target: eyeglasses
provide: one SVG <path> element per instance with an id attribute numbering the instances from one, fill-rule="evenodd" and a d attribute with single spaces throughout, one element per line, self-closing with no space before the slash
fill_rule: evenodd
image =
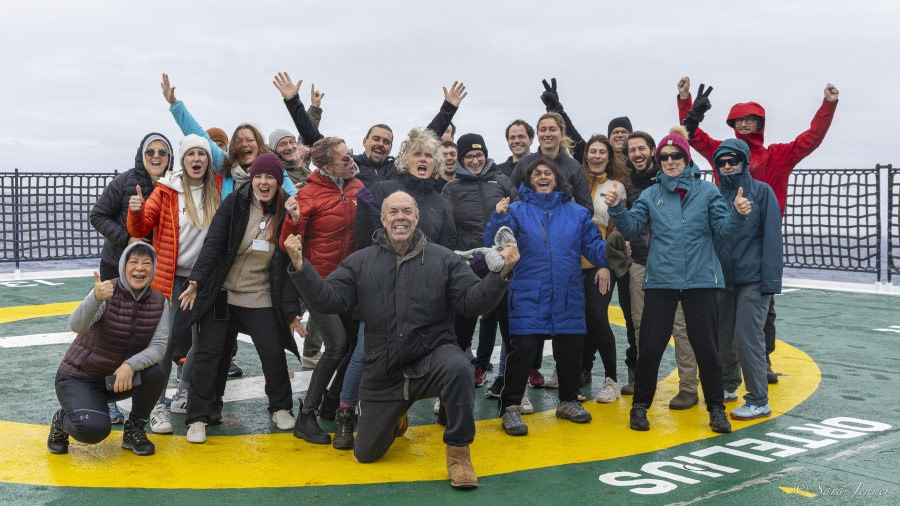
<path id="1" fill-rule="evenodd" d="M 346 169 L 354 164 L 352 157 L 353 155 L 353 150 L 350 150 L 347 155 L 339 159 L 338 162 L 342 164 Z"/>
<path id="2" fill-rule="evenodd" d="M 477 152 L 479 153 L 468 154 L 464 155 L 463 159 L 467 161 L 478 160 L 482 160 L 486 157 L 485 156 L 482 152 Z"/>
<path id="3" fill-rule="evenodd" d="M 741 118 L 735 119 L 735 124 L 754 124 L 758 122 L 757 118 L 750 116 L 749 116 Z"/>
<path id="4" fill-rule="evenodd" d="M 156 150 L 152 149 L 148 149 L 144 152 L 146 157 L 151 158 L 158 155 L 160 157 L 164 157 L 168 156 L 169 152 L 167 150 L 163 149 Z"/>
<path id="5" fill-rule="evenodd" d="M 684 159 L 685 155 L 683 152 L 678 151 L 678 152 L 663 154 L 659 154 L 658 157 L 660 162 L 665 162 L 670 159 L 675 160 L 680 160 Z"/>
<path id="6" fill-rule="evenodd" d="M 733 157 L 727 157 L 719 158 L 715 160 L 716 165 L 718 168 L 722 168 L 728 165 L 733 167 L 737 167 L 741 164 L 741 160 L 737 157 L 731 156 Z"/>
<path id="7" fill-rule="evenodd" d="M 609 135 L 629 135 L 630 133 L 628 130 L 624 129 L 615 129 L 609 133 L 611 134 Z"/>

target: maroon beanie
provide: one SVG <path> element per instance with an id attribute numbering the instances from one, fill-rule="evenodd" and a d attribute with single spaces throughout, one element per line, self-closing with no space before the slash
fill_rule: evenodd
<path id="1" fill-rule="evenodd" d="M 276 179 L 279 187 L 283 184 L 284 178 L 284 171 L 281 159 L 274 153 L 268 152 L 258 156 L 252 163 L 250 167 L 249 174 L 251 181 L 256 174 L 267 174 Z"/>
<path id="2" fill-rule="evenodd" d="M 670 133 L 670 134 L 661 139 L 656 149 L 655 158 L 656 163 L 659 164 L 659 155 L 662 148 L 666 146 L 674 146 L 681 150 L 685 155 L 685 161 L 686 165 L 691 165 L 691 157 L 690 148 L 687 138 L 678 133 Z"/>

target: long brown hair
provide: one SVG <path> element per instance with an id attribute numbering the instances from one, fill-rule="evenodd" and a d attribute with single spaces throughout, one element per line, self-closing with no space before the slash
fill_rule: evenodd
<path id="1" fill-rule="evenodd" d="M 269 152 L 267 145 L 260 131 L 254 126 L 248 123 L 242 123 L 236 127 L 230 141 L 227 154 L 222 166 L 221 171 L 223 178 L 227 178 L 231 176 L 231 171 L 234 166 L 239 165 L 238 160 L 238 156 L 236 152 L 238 141 L 238 132 L 245 129 L 250 130 L 256 141 L 258 151 L 257 156 Z"/>
<path id="2" fill-rule="evenodd" d="M 588 141 L 585 146 L 584 154 L 582 164 L 582 168 L 586 178 L 590 181 L 597 176 L 589 170 L 588 154 L 587 154 L 591 145 L 598 142 L 603 144 L 607 149 L 609 157 L 605 172 L 608 179 L 616 181 L 626 187 L 630 184 L 630 175 L 626 165 L 624 156 L 618 151 L 614 149 L 612 143 L 606 135 L 600 134 L 594 134 Z"/>
<path id="3" fill-rule="evenodd" d="M 278 186 L 278 191 L 274 197 L 275 199 L 275 214 L 267 223 L 264 236 L 265 240 L 269 242 L 277 245 L 279 238 L 280 231 L 279 228 L 284 221 L 286 210 L 284 204 L 288 197 L 286 191 L 282 188 Z"/>

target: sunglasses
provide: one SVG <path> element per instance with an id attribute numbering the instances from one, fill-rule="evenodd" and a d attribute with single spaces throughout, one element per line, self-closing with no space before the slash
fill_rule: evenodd
<path id="1" fill-rule="evenodd" d="M 660 162 L 665 162 L 670 159 L 675 160 L 681 160 L 685 157 L 684 153 L 680 152 L 674 152 L 676 153 L 659 154 L 658 157 Z"/>
<path id="2" fill-rule="evenodd" d="M 722 168 L 728 165 L 735 167 L 741 164 L 741 160 L 739 158 L 731 156 L 733 157 L 725 157 L 716 159 L 715 161 L 718 168 Z"/>
<path id="3" fill-rule="evenodd" d="M 152 149 L 148 149 L 145 151 L 145 155 L 149 158 L 156 156 L 164 157 L 168 156 L 169 152 L 167 150 L 163 149 L 156 150 Z"/>

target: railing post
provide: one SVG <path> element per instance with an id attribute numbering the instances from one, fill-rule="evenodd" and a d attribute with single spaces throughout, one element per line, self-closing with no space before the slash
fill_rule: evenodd
<path id="1" fill-rule="evenodd" d="M 13 237 L 13 247 L 16 273 L 18 274 L 20 268 L 21 228 L 21 219 L 19 210 L 20 202 L 20 192 L 21 186 L 19 176 L 19 169 L 15 167 L 13 182 L 13 226 L 14 230 Z"/>
<path id="2" fill-rule="evenodd" d="M 893 208 L 893 197 L 891 176 L 892 168 L 892 164 L 877 164 L 876 169 L 878 173 L 876 188 L 878 199 L 882 198 L 880 186 L 882 173 L 885 173 L 887 190 L 886 201 L 887 231 L 887 236 L 885 241 L 882 233 L 880 216 L 882 215 L 881 207 L 879 204 L 878 239 L 879 246 L 877 250 L 879 271 L 878 281 L 881 282 L 881 268 L 882 264 L 881 255 L 882 249 L 886 249 L 887 266 L 887 283 L 892 285 L 894 259 L 893 248 L 893 232 L 891 219 L 895 213 L 900 212 L 900 210 Z M 886 248 L 883 245 L 886 241 Z"/>

